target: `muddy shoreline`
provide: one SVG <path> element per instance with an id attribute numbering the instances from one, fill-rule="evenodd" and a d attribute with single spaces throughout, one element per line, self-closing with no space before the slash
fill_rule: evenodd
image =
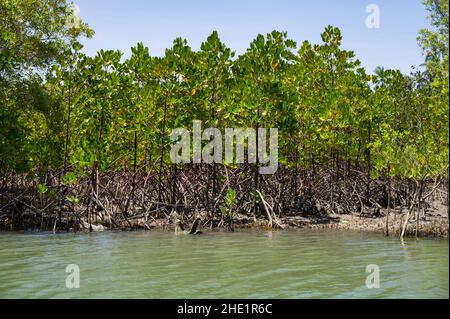
<path id="1" fill-rule="evenodd" d="M 272 223 L 266 218 L 256 218 L 248 215 L 238 214 L 234 217 L 232 227 L 227 224 L 224 219 L 203 215 L 199 230 L 213 231 L 251 230 L 275 230 L 302 229 L 325 229 L 343 231 L 357 231 L 383 234 L 399 238 L 407 213 L 402 211 L 391 212 L 386 220 L 386 212 L 382 212 L 378 215 L 369 215 L 357 213 L 349 214 L 331 214 L 304 216 L 295 215 L 278 217 L 279 225 Z M 73 232 L 82 232 L 112 230 L 128 231 L 145 230 L 150 231 L 155 230 L 174 231 L 175 226 L 172 218 L 151 218 L 146 221 L 142 218 L 132 218 L 121 224 L 110 225 L 107 221 L 99 221 L 92 223 L 92 228 L 84 221 L 77 227 L 67 227 L 63 229 L 56 227 L 56 233 Z M 441 210 L 420 216 L 418 223 L 415 215 L 411 216 L 406 228 L 405 237 L 425 237 L 448 238 L 449 230 L 449 224 L 448 213 Z M 27 227 L 26 217 L 24 227 L 14 228 L 3 221 L 0 225 L 0 230 L 5 231 L 51 231 L 52 227 Z M 182 216 L 181 220 L 186 229 L 190 227 L 193 216 Z M 388 221 L 388 228 L 385 226 Z"/>
<path id="2" fill-rule="evenodd" d="M 234 224 L 234 230 L 255 229 L 260 230 L 317 229 L 326 229 L 342 231 L 357 231 L 375 233 L 379 233 L 391 236 L 399 237 L 406 217 L 406 213 L 389 214 L 388 223 L 388 232 L 386 232 L 386 216 L 366 216 L 357 214 L 347 214 L 323 216 L 288 216 L 279 218 L 280 223 L 283 225 L 283 228 L 269 226 L 269 221 L 265 219 L 256 219 L 246 216 L 237 216 L 238 222 Z M 420 218 L 417 234 L 417 237 L 425 237 L 448 238 L 449 230 L 449 223 L 447 215 L 437 214 Z M 416 232 L 417 220 L 410 218 L 405 233 L 405 237 L 409 237 L 416 236 Z M 167 220 L 156 220 L 152 225 L 155 229 L 171 230 L 174 228 L 172 224 L 167 222 Z M 227 227 L 208 227 L 208 225 L 202 225 L 202 229 L 221 230 L 227 230 Z"/>
<path id="3" fill-rule="evenodd" d="M 330 216 L 329 218 L 321 220 L 308 219 L 300 222 L 303 224 L 299 226 L 294 225 L 299 222 L 295 220 L 291 221 L 296 228 L 323 229 L 331 229 L 343 231 L 359 231 L 377 233 L 392 236 L 399 237 L 406 217 L 406 213 L 389 216 L 388 226 L 388 231 L 386 231 L 386 216 L 374 217 L 359 216 L 361 214 L 345 214 L 337 216 Z M 419 225 L 417 233 L 417 237 L 431 237 L 448 238 L 449 228 L 448 216 L 434 216 L 419 220 Z M 416 230 L 417 222 L 413 217 L 408 223 L 405 234 L 406 237 L 416 236 Z"/>

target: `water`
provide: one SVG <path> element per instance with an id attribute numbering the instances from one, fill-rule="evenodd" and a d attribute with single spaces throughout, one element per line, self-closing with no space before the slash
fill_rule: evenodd
<path id="1" fill-rule="evenodd" d="M 386 238 L 380 235 L 345 232 L 299 230 L 269 233 L 265 232 L 208 233 L 198 236 L 177 236 L 168 232 L 108 232 L 88 234 L 36 234 L 0 233 L 0 298 L 117 298 L 121 297 L 130 298 L 449 298 L 449 240 L 407 240 L 403 246 L 396 238 Z M 370 264 L 377 264 L 380 270 L 380 289 L 367 289 L 366 284 L 366 267 Z M 77 264 L 80 269 L 80 289 L 66 289 L 67 264 Z"/>

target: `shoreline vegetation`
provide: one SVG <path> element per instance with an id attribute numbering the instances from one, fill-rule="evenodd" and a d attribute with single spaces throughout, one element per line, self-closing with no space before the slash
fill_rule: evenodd
<path id="1" fill-rule="evenodd" d="M 353 52 L 342 48 L 342 33 L 337 27 L 326 26 L 318 45 L 305 41 L 298 44 L 284 32 L 277 31 L 257 36 L 239 57 L 222 42 L 215 30 L 195 52 L 184 38 L 176 38 L 163 57 L 152 56 L 148 47 L 139 42 L 126 60 L 121 51 L 101 50 L 93 57 L 83 55 L 80 37 L 91 37 L 94 33 L 84 21 L 73 19 L 73 11 L 65 0 L 34 1 L 6 0 L 0 3 L 0 174 L 0 230 L 96 231 L 107 228 L 120 230 L 172 228 L 176 217 L 187 225 L 199 214 L 202 228 L 233 230 L 239 228 L 285 229 L 291 227 L 350 229 L 383 232 L 391 236 L 448 236 L 449 155 L 448 4 L 446 0 L 425 0 L 431 28 L 418 31 L 418 41 L 426 58 L 424 64 L 407 74 L 379 67 L 374 72 L 365 70 Z M 256 131 L 255 148 L 259 150 L 258 128 L 278 128 L 277 172 L 270 175 L 259 174 L 262 162 L 237 164 L 218 161 L 210 164 L 173 163 L 170 158 L 171 132 L 178 128 L 189 128 L 197 120 L 222 132 L 227 128 L 252 128 Z M 207 156 L 218 155 L 219 150 L 212 148 Z"/>
<path id="2" fill-rule="evenodd" d="M 321 201 L 314 197 L 314 203 L 300 213 L 293 211 L 281 211 L 274 209 L 276 200 L 264 198 L 261 193 L 260 202 L 262 209 L 259 215 L 255 214 L 252 197 L 240 199 L 248 201 L 243 206 L 249 207 L 248 211 L 236 212 L 234 207 L 239 203 L 230 204 L 230 195 L 225 195 L 224 202 L 229 202 L 229 208 L 233 213 L 218 212 L 212 213 L 204 208 L 196 207 L 189 208 L 186 204 L 173 205 L 161 203 L 153 203 L 150 207 L 139 206 L 140 202 L 136 200 L 133 212 L 126 216 L 120 213 L 122 209 L 119 204 L 126 205 L 126 201 L 120 198 L 121 191 L 116 190 L 114 200 L 110 201 L 103 192 L 99 193 L 105 198 L 99 201 L 100 209 L 91 215 L 89 222 L 88 208 L 78 204 L 57 214 L 47 207 L 56 207 L 56 197 L 47 198 L 33 188 L 28 188 L 36 197 L 23 202 L 27 195 L 23 193 L 13 204 L 24 210 L 19 214 L 1 214 L 0 229 L 4 231 L 31 230 L 62 232 L 87 232 L 109 230 L 135 231 L 140 230 L 161 230 L 174 231 L 177 219 L 187 228 L 198 215 L 200 219 L 199 229 L 210 230 L 234 231 L 235 229 L 264 230 L 310 229 L 330 229 L 343 231 L 347 230 L 380 233 L 388 236 L 433 237 L 448 238 L 449 221 L 448 216 L 448 207 L 445 203 L 447 194 L 440 188 L 430 185 L 429 193 L 433 195 L 423 202 L 421 211 L 408 206 L 384 207 L 380 205 L 367 206 L 361 209 L 355 205 L 354 211 L 343 211 L 346 202 L 334 202 L 336 213 L 328 211 L 326 191 L 323 202 L 324 206 L 319 205 Z M 191 203 L 199 193 L 193 192 L 188 195 L 184 194 L 184 203 Z M 28 206 L 34 202 L 47 208 L 42 210 Z M 185 177 L 183 181 L 189 181 L 193 179 Z M 202 180 L 197 180 L 198 185 L 202 185 Z M 278 192 L 280 196 L 289 192 Z M 170 188 L 165 195 L 170 196 Z M 316 189 L 312 194 L 320 194 Z M 84 186 L 76 185 L 82 190 Z M 354 186 L 359 185 L 356 180 Z M 397 201 L 391 198 L 392 203 Z M 190 172 L 190 167 L 185 173 Z M 180 176 L 185 175 L 180 171 Z M 202 171 L 201 167 L 197 170 Z"/>

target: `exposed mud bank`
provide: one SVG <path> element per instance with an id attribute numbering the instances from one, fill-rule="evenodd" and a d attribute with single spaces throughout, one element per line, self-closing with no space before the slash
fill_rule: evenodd
<path id="1" fill-rule="evenodd" d="M 202 219 L 199 229 L 210 230 L 222 230 L 229 231 L 242 229 L 271 230 L 294 229 L 330 229 L 344 231 L 362 231 L 380 233 L 391 236 L 400 236 L 408 213 L 404 210 L 391 211 L 387 217 L 387 211 L 381 211 L 376 215 L 358 214 L 328 214 L 305 216 L 283 216 L 278 218 L 277 223 L 271 222 L 266 218 L 257 218 L 247 215 L 237 214 L 234 218 L 232 223 L 222 218 L 212 217 L 207 214 L 200 215 Z M 85 220 L 65 222 L 65 227 L 59 227 L 58 222 L 46 219 L 36 220 L 35 215 L 23 216 L 21 227 L 13 226 L 10 219 L 4 217 L 0 222 L 0 229 L 15 231 L 27 230 L 42 231 L 54 229 L 58 232 L 88 231 L 102 231 L 112 229 L 125 231 L 146 230 L 159 230 L 174 231 L 175 227 L 172 216 L 164 218 L 151 218 L 146 221 L 142 218 L 131 218 L 121 222 L 95 221 L 89 225 Z M 416 213 L 410 216 L 405 229 L 405 236 L 430 237 L 448 238 L 449 228 L 448 214 L 445 205 L 439 210 L 419 215 L 418 220 Z M 192 221 L 193 216 L 180 216 L 183 223 L 187 228 Z"/>

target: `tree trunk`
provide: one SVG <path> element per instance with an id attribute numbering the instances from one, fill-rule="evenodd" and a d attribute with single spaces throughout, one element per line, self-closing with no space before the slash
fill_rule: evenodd
<path id="1" fill-rule="evenodd" d="M 158 194 L 157 209 L 158 211 L 162 198 L 162 179 L 163 167 L 164 147 L 164 139 L 167 111 L 167 101 L 165 98 L 164 104 L 163 117 L 163 121 L 161 129 L 160 142 L 160 156 L 158 186 Z"/>

